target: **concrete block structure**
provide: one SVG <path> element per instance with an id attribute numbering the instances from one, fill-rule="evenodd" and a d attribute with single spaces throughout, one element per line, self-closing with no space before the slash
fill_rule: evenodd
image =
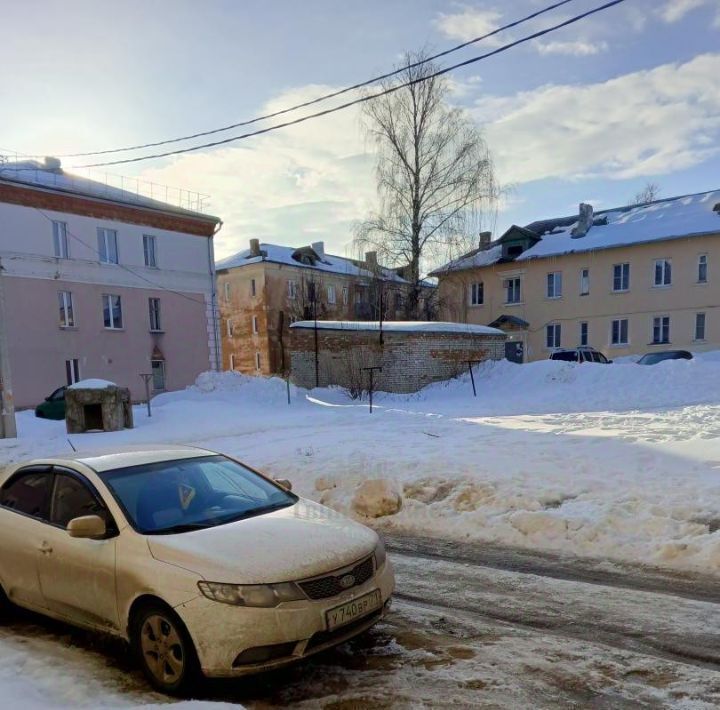
<path id="1" fill-rule="evenodd" d="M 66 429 L 69 434 L 93 431 L 100 431 L 111 432 L 133 427 L 133 419 L 131 398 L 129 388 L 119 387 L 113 383 L 95 380 L 83 381 L 67 388 L 65 396 L 66 406 Z"/>
<path id="2" fill-rule="evenodd" d="M 448 380 L 468 370 L 468 363 L 503 359 L 505 352 L 506 335 L 501 329 L 446 322 L 383 322 L 373 322 L 317 321 L 300 321 L 290 325 L 291 381 L 299 387 L 315 388 L 317 363 L 317 384 L 321 387 L 335 385 L 345 388 L 354 396 L 368 389 L 370 367 L 381 367 L 382 371 L 373 372 L 374 389 L 385 392 L 406 393 L 414 392 L 431 383 Z"/>

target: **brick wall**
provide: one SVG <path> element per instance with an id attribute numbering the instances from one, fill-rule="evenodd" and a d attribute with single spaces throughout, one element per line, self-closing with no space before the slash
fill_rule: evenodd
<path id="1" fill-rule="evenodd" d="M 318 329 L 318 364 L 319 386 L 338 385 L 348 389 L 367 388 L 369 372 L 362 372 L 362 367 L 381 366 L 383 371 L 374 373 L 375 388 L 380 391 L 403 393 L 415 392 L 430 383 L 450 379 L 467 370 L 467 360 L 499 360 L 505 356 L 505 336 L 446 332 L 384 332 L 383 345 L 379 345 L 379 333 L 375 331 L 347 331 Z M 315 363 L 314 330 L 310 328 L 292 328 L 290 344 L 291 356 L 291 379 L 298 386 L 310 388 L 315 387 Z"/>

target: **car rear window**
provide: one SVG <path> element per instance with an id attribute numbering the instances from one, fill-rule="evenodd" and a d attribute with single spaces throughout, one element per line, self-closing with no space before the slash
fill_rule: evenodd
<path id="1" fill-rule="evenodd" d="M 576 351 L 562 351 L 560 352 L 556 352 L 551 354 L 551 359 L 556 360 L 572 362 L 578 362 L 578 355 Z"/>

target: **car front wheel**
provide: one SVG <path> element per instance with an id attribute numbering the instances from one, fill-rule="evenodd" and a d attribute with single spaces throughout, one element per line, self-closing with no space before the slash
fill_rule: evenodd
<path id="1" fill-rule="evenodd" d="M 158 604 L 145 606 L 136 616 L 133 625 L 132 644 L 146 677 L 155 688 L 167 694 L 185 696 L 189 694 L 200 679 L 199 666 L 195 649 L 191 639 L 181 620 L 174 612 Z"/>

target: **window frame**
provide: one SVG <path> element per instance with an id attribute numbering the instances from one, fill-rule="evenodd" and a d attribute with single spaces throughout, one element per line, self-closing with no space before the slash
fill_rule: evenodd
<path id="1" fill-rule="evenodd" d="M 661 258 L 653 260 L 653 288 L 666 288 L 672 286 L 672 259 L 668 258 Z M 658 281 L 658 276 L 660 276 L 660 281 Z"/>
<path id="2" fill-rule="evenodd" d="M 546 332 L 545 345 L 547 350 L 556 350 L 562 347 L 562 334 L 561 323 L 556 322 L 546 324 Z"/>
<path id="3" fill-rule="evenodd" d="M 224 291 L 224 299 L 226 303 L 230 301 L 231 299 L 231 284 L 227 281 L 225 281 L 223 285 Z"/>
<path id="4" fill-rule="evenodd" d="M 0 487 L 0 509 L 8 511 L 22 516 L 29 519 L 48 524 L 49 520 L 50 501 L 52 496 L 54 481 L 53 482 L 54 470 L 52 465 L 32 465 L 21 468 L 13 473 Z M 19 479 L 32 474 L 45 474 L 50 480 L 43 505 L 43 515 L 37 516 L 2 504 L 2 494 Z"/>
<path id="5" fill-rule="evenodd" d="M 590 271 L 589 267 L 583 267 L 580 271 L 580 279 L 579 296 L 585 296 L 590 294 Z"/>
<path id="6" fill-rule="evenodd" d="M 167 375 L 166 371 L 165 360 L 159 359 L 150 359 L 151 369 L 151 373 L 153 376 L 151 382 L 152 382 L 153 392 L 163 392 L 167 391 Z M 162 373 L 162 387 L 156 387 L 155 373 L 154 371 L 156 362 L 162 365 L 160 369 Z"/>
<path id="7" fill-rule="evenodd" d="M 103 304 L 103 322 L 105 330 L 124 330 L 124 323 L 122 303 L 122 296 L 119 294 L 109 294 L 106 293 L 102 294 Z M 119 325 L 116 325 L 115 318 L 111 301 L 106 301 L 106 299 L 112 299 L 114 298 L 118 298 L 119 314 Z M 107 304 L 110 317 L 110 321 L 111 325 L 106 325 L 105 314 L 106 303 Z"/>
<path id="8" fill-rule="evenodd" d="M 546 276 L 546 298 L 553 300 L 556 300 L 562 298 L 562 271 L 556 271 L 552 272 L 548 272 Z"/>
<path id="9" fill-rule="evenodd" d="M 503 280 L 503 286 L 505 293 L 505 301 L 504 305 L 513 305 L 522 303 L 522 292 L 521 277 L 511 277 Z M 511 300 L 510 295 L 517 297 Z"/>
<path id="10" fill-rule="evenodd" d="M 342 295 L 343 305 L 345 306 L 349 305 L 349 289 L 347 286 L 343 286 L 342 289 Z"/>
<path id="11" fill-rule="evenodd" d="M 630 262 L 620 262 L 622 263 L 613 264 L 612 281 L 612 293 L 624 293 L 630 290 Z M 618 279 L 616 272 L 619 268 L 619 280 L 620 286 L 618 289 L 616 286 Z"/>
<path id="12" fill-rule="evenodd" d="M 261 353 L 257 350 L 255 353 L 255 368 L 257 371 L 261 371 Z"/>
<path id="13" fill-rule="evenodd" d="M 326 290 L 327 292 L 327 303 L 330 305 L 336 305 L 336 288 L 334 284 L 328 285 Z"/>
<path id="14" fill-rule="evenodd" d="M 162 328 L 161 309 L 161 299 L 158 297 L 148 297 L 149 321 L 149 331 L 155 333 L 160 333 L 164 332 Z"/>
<path id="15" fill-rule="evenodd" d="M 53 242 L 53 249 L 55 258 L 60 259 L 70 259 L 67 226 L 67 222 L 60 220 L 52 220 Z"/>
<path id="16" fill-rule="evenodd" d="M 116 229 L 101 227 L 97 227 L 98 245 L 98 256 L 101 264 L 119 265 L 118 233 Z M 109 247 L 112 244 L 115 253 L 111 255 Z M 114 256 L 114 261 L 109 257 Z M 108 240 L 111 235 L 112 241 Z"/>
<path id="17" fill-rule="evenodd" d="M 695 318 L 693 340 L 696 342 L 706 342 L 707 317 L 707 313 L 704 311 L 700 312 L 695 312 Z M 700 339 L 698 336 L 698 331 L 699 317 L 702 317 L 702 336 Z"/>
<path id="18" fill-rule="evenodd" d="M 252 333 L 256 336 L 259 332 L 258 327 L 258 319 L 257 315 L 252 315 L 251 320 Z"/>
<path id="19" fill-rule="evenodd" d="M 287 293 L 288 299 L 293 300 L 297 299 L 298 286 L 298 282 L 294 280 L 289 279 L 287 283 Z"/>
<path id="20" fill-rule="evenodd" d="M 697 284 L 708 284 L 708 253 L 698 254 L 697 269 Z"/>
<path id="21" fill-rule="evenodd" d="M 653 316 L 651 322 L 651 345 L 666 345 L 671 344 L 670 333 L 670 327 L 671 323 L 669 314 L 662 314 L 664 315 Z M 659 335 L 659 338 L 656 338 L 656 331 Z"/>
<path id="22" fill-rule="evenodd" d="M 234 326 L 233 321 L 231 318 L 227 318 L 226 321 L 226 333 L 228 338 L 233 338 L 234 336 Z"/>
<path id="23" fill-rule="evenodd" d="M 147 268 L 158 269 L 157 256 L 157 239 L 155 235 L 147 234 L 143 234 L 143 248 L 144 264 Z M 147 247 L 152 244 L 151 248 Z M 151 255 L 151 259 L 147 258 Z"/>
<path id="24" fill-rule="evenodd" d="M 610 346 L 619 348 L 622 347 L 627 347 L 630 343 L 629 318 L 617 318 L 611 319 L 610 326 Z M 616 322 L 618 325 L 618 340 L 614 341 L 614 331 Z M 625 340 L 622 340 L 622 324 L 625 323 Z"/>
<path id="25" fill-rule="evenodd" d="M 255 298 L 257 294 L 256 280 L 255 278 L 251 278 L 250 283 L 250 294 L 251 298 Z"/>
<path id="26" fill-rule="evenodd" d="M 469 305 L 472 307 L 484 306 L 484 281 L 478 281 L 471 283 L 469 293 Z"/>
<path id="27" fill-rule="evenodd" d="M 61 290 L 58 293 L 58 297 L 60 312 L 60 322 L 59 327 L 62 329 L 71 329 L 76 327 L 75 320 L 75 313 L 73 295 L 71 291 Z"/>
<path id="28" fill-rule="evenodd" d="M 80 362 L 79 358 L 67 358 L 65 361 L 67 387 L 81 380 L 80 369 Z"/>
<path id="29" fill-rule="evenodd" d="M 580 331 L 579 344 L 580 347 L 585 347 L 589 345 L 589 321 L 579 321 L 579 327 Z"/>
<path id="30" fill-rule="evenodd" d="M 48 517 L 47 524 L 61 530 L 66 531 L 68 527 L 52 522 L 53 506 L 58 480 L 60 476 L 66 476 L 75 480 L 86 489 L 99 505 L 105 511 L 106 523 L 106 534 L 101 539 L 105 539 L 116 536 L 119 532 L 117 524 L 111 510 L 92 482 L 79 472 L 73 469 L 60 466 L 53 466 L 51 474 L 53 478 L 48 503 L 48 508 L 47 513 Z"/>

